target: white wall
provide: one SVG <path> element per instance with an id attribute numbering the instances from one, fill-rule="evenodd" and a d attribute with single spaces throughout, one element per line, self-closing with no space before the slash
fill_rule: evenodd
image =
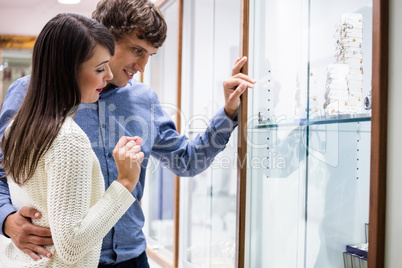
<path id="1" fill-rule="evenodd" d="M 59 13 L 68 12 L 78 13 L 83 15 L 90 16 L 99 0 L 83 0 L 80 4 L 72 5 L 59 4 L 56 0 L 12 0 L 14 1 L 6 0 L 0 0 L 0 34 L 25 35 L 38 35 L 40 31 L 46 23 L 46 22 Z"/>
<path id="2" fill-rule="evenodd" d="M 402 60 L 402 38 L 400 26 L 402 25 L 402 19 L 401 15 L 402 9 L 402 1 L 398 0 L 390 0 L 390 14 L 389 71 L 389 87 L 388 126 L 387 181 L 387 197 L 386 202 L 387 206 L 386 215 L 386 230 L 385 267 L 392 268 L 397 267 L 401 267 L 401 263 L 402 219 L 402 210 L 401 212 L 402 197 L 401 193 L 402 187 L 401 173 L 402 131 L 402 126 L 400 117 L 402 114 L 402 108 L 401 104 L 402 98 L 402 93 L 401 86 L 402 80 L 401 76 Z"/>

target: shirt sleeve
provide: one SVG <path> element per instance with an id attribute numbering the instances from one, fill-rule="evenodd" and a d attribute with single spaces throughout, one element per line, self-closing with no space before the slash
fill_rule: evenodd
<path id="1" fill-rule="evenodd" d="M 48 175 L 48 206 L 49 222 L 53 240 L 57 253 L 65 263 L 72 264 L 78 261 L 94 247 L 97 243 L 101 242 L 104 237 L 132 204 L 136 200 L 127 189 L 116 181 L 111 184 L 107 191 L 103 194 L 92 190 L 96 187 L 92 185 L 93 176 L 101 176 L 100 170 L 93 170 L 94 155 L 86 136 L 82 133 L 68 133 L 58 138 L 58 142 L 54 144 L 53 150 L 49 152 L 49 156 L 46 160 L 46 171 Z M 99 200 L 93 204 L 94 196 L 98 195 Z"/>
<path id="2" fill-rule="evenodd" d="M 156 96 L 152 110 L 155 120 L 157 129 L 155 142 L 152 151 L 152 155 L 161 161 L 167 167 L 178 176 L 194 176 L 200 173 L 209 167 L 217 154 L 224 150 L 233 130 L 237 125 L 237 117 L 232 121 L 227 115 L 222 107 L 210 121 L 205 131 L 197 136 L 192 140 L 185 136 L 178 133 L 173 122 L 170 117 L 161 107 Z"/>
<path id="3" fill-rule="evenodd" d="M 16 114 L 20 107 L 24 99 L 25 95 L 29 82 L 29 77 L 25 77 L 15 81 L 10 87 L 7 92 L 5 99 L 2 106 L 0 117 L 0 141 L 12 117 Z M 4 222 L 7 217 L 12 213 L 17 211 L 11 203 L 11 201 L 7 179 L 6 177 L 0 177 L 0 225 L 1 227 L 0 234 L 9 237 L 4 234 Z M 4 176 L 5 173 L 1 165 L 0 170 L 0 176 Z M 4 157 L 3 156 L 0 148 L 0 158 Z"/>

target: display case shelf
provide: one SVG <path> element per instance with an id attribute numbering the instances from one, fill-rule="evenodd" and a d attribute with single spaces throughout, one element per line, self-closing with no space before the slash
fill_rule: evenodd
<path id="1" fill-rule="evenodd" d="M 351 123 L 364 122 L 371 121 L 371 117 L 369 113 L 365 114 L 351 115 L 338 115 L 326 117 L 316 117 L 312 119 L 308 120 L 307 119 L 293 120 L 277 124 L 259 124 L 254 127 L 260 129 L 268 128 L 289 127 L 307 126 L 312 125 L 319 125 L 336 124 Z"/>

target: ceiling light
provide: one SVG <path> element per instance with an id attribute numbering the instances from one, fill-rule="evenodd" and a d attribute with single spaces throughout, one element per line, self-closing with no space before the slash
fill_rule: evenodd
<path id="1" fill-rule="evenodd" d="M 76 4 L 80 3 L 80 0 L 58 0 L 59 3 L 64 4 Z"/>

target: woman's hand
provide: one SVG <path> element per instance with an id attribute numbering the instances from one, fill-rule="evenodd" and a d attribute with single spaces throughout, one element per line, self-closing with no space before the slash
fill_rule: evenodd
<path id="1" fill-rule="evenodd" d="M 115 160 L 118 172 L 118 176 L 117 181 L 127 188 L 129 192 L 133 191 L 138 181 L 141 170 L 141 164 L 144 158 L 144 154 L 141 150 L 142 139 L 139 137 L 132 137 L 122 136 L 113 151 L 113 156 Z"/>

